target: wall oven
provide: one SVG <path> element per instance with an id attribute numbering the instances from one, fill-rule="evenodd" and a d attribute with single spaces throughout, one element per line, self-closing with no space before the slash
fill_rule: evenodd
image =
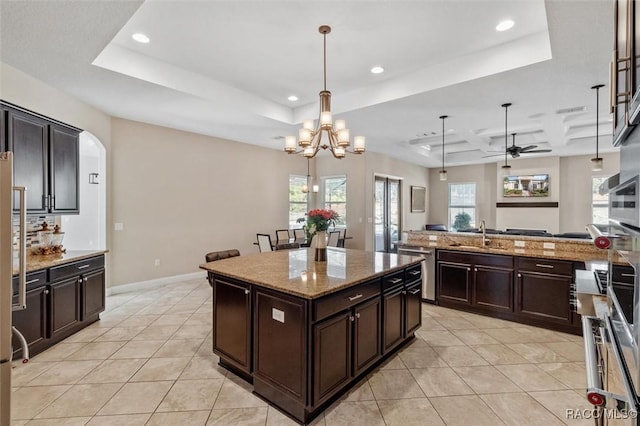
<path id="1" fill-rule="evenodd" d="M 640 189 L 639 184 L 640 176 L 636 176 L 613 188 L 609 192 L 609 218 L 624 225 L 633 227 L 637 229 L 640 228 L 640 218 L 639 191 Z"/>
<path id="2" fill-rule="evenodd" d="M 595 271 L 580 271 L 576 276 L 576 288 L 578 303 L 578 311 L 582 316 L 585 350 L 585 364 L 587 375 L 587 399 L 593 404 L 596 414 L 597 424 L 629 424 L 638 425 L 638 412 L 640 405 L 640 282 L 638 278 L 640 267 L 640 231 L 612 220 L 608 226 L 587 226 L 596 246 L 607 251 L 608 262 Z"/>

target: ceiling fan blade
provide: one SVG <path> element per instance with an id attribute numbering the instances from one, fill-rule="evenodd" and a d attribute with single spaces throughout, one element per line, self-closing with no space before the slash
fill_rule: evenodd
<path id="1" fill-rule="evenodd" d="M 517 151 L 512 151 L 511 153 L 510 151 L 512 158 L 516 158 L 520 157 L 520 153 Z"/>
<path id="2" fill-rule="evenodd" d="M 487 155 L 480 158 L 486 158 L 493 157 L 502 156 L 506 153 L 502 152 L 504 153 L 493 154 L 491 155 Z"/>
<path id="3" fill-rule="evenodd" d="M 521 153 L 527 154 L 530 153 L 541 153 L 552 152 L 552 150 L 550 149 L 541 149 L 537 150 L 529 150 Z"/>
<path id="4" fill-rule="evenodd" d="M 520 152 L 524 152 L 533 150 L 533 149 L 537 148 L 537 145 L 528 145 L 530 146 L 523 147 L 519 149 Z"/>

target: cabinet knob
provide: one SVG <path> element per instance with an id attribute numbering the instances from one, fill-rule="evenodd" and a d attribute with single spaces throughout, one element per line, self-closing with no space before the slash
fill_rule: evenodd
<path id="1" fill-rule="evenodd" d="M 87 282 L 88 280 L 88 279 L 86 276 L 84 279 L 85 284 Z"/>
<path id="2" fill-rule="evenodd" d="M 471 271 L 471 268 L 467 268 L 467 271 Z"/>
<path id="3" fill-rule="evenodd" d="M 46 295 L 50 294 L 49 293 L 49 290 L 47 289 L 46 291 L 45 289 L 43 293 Z"/>
<path id="4" fill-rule="evenodd" d="M 474 272 L 477 272 L 478 270 L 478 268 L 474 268 Z"/>
<path id="5" fill-rule="evenodd" d="M 523 277 L 522 276 L 521 273 L 518 273 L 517 276 L 519 278 Z"/>
<path id="6" fill-rule="evenodd" d="M 360 313 L 359 312 L 355 314 L 355 317 L 359 319 L 360 317 Z"/>
<path id="7" fill-rule="evenodd" d="M 350 316 L 350 321 L 353 321 L 351 322 L 355 321 L 355 320 L 354 316 Z"/>
<path id="8" fill-rule="evenodd" d="M 244 292 L 245 295 L 247 295 L 251 292 L 250 291 L 249 289 L 245 289 Z"/>

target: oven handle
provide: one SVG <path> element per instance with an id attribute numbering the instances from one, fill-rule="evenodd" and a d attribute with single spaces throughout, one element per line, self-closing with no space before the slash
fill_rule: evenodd
<path id="1" fill-rule="evenodd" d="M 608 332 L 611 344 L 618 367 L 622 376 L 626 396 L 625 400 L 633 407 L 637 407 L 637 399 L 634 391 L 629 382 L 629 375 L 624 365 L 622 356 L 614 333 L 613 332 L 613 324 L 611 318 L 607 315 L 605 319 L 607 331 Z"/>
<path id="2" fill-rule="evenodd" d="M 593 330 L 593 326 L 599 326 L 593 322 L 600 322 L 599 318 L 590 316 L 582 316 L 582 323 L 585 354 L 585 367 L 587 378 L 587 399 L 594 405 L 603 405 L 606 400 L 606 393 L 602 388 L 602 383 L 599 372 L 597 355 Z"/>

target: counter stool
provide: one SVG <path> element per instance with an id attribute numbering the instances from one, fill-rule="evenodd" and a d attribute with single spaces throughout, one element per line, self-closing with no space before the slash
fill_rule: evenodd
<path id="1" fill-rule="evenodd" d="M 210 262 L 224 259 L 232 257 L 240 256 L 239 250 L 235 249 L 230 249 L 226 250 L 218 251 L 208 253 L 204 256 L 207 263 Z M 213 286 L 213 275 L 210 271 L 207 278 L 209 283 L 212 288 Z"/>

